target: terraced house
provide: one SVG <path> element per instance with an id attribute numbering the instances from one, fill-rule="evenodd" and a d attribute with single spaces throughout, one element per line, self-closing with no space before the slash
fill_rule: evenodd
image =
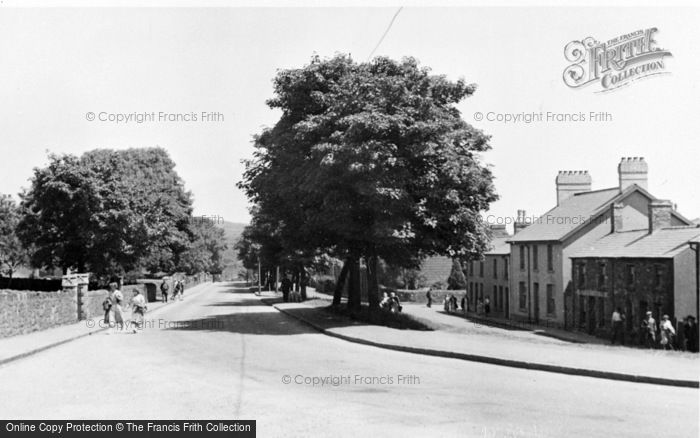
<path id="1" fill-rule="evenodd" d="M 484 254 L 483 260 L 479 260 L 467 262 L 466 267 L 467 293 L 467 303 L 470 311 L 475 311 L 477 302 L 489 298 L 491 305 L 491 313 L 497 316 L 508 317 L 510 286 L 510 245 L 506 242 L 510 238 L 505 229 L 505 225 L 495 225 L 491 227 L 492 233 L 491 249 Z"/>
<path id="2" fill-rule="evenodd" d="M 613 218 L 618 217 L 630 229 L 636 230 L 645 229 L 649 226 L 650 205 L 658 200 L 648 190 L 648 166 L 643 157 L 622 158 L 618 166 L 618 186 L 592 191 L 592 177 L 587 171 L 560 171 L 555 180 L 556 186 L 557 205 L 543 215 L 533 220 L 529 226 L 508 239 L 511 247 L 511 268 L 509 312 L 511 318 L 571 328 L 578 322 L 574 318 L 574 287 L 572 283 L 572 272 L 571 257 L 611 233 L 614 228 Z M 667 225 L 671 227 L 692 225 L 692 223 L 672 208 L 667 209 Z"/>
<path id="3" fill-rule="evenodd" d="M 698 261 L 694 243 L 700 238 L 700 226 L 671 226 L 672 204 L 668 201 L 654 201 L 649 204 L 648 227 L 641 229 L 628 229 L 621 214 L 622 205 L 613 204 L 613 226 L 610 233 L 573 254 L 572 259 L 573 301 L 573 327 L 600 336 L 609 337 L 611 331 L 610 314 L 619 307 L 626 316 L 626 331 L 631 337 L 633 342 L 642 340 L 637 331 L 646 312 L 651 311 L 657 322 L 667 313 L 675 325 L 688 315 L 697 316 Z"/>

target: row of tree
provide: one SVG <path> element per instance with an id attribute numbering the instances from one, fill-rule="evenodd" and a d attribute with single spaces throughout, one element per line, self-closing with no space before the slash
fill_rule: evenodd
<path id="1" fill-rule="evenodd" d="M 192 274 L 199 272 L 219 273 L 223 269 L 222 256 L 225 249 L 224 231 L 209 221 L 192 217 L 192 197 L 175 171 L 175 164 L 163 148 L 142 148 L 123 150 L 98 149 L 85 153 L 81 156 L 51 154 L 47 166 L 34 169 L 31 186 L 20 194 L 21 203 L 17 204 L 8 196 L 3 197 L 0 206 L 0 260 L 9 276 L 21 265 L 28 263 L 33 267 L 70 269 L 82 272 L 92 272 L 101 277 L 123 275 L 130 272 L 147 273 L 182 271 Z"/>
<path id="2" fill-rule="evenodd" d="M 349 56 L 338 55 L 330 59 L 315 58 L 302 68 L 279 71 L 274 80 L 274 97 L 266 103 L 282 113 L 278 122 L 255 137 L 256 150 L 252 159 L 245 162 L 246 170 L 239 187 L 243 189 L 254 206 L 251 211 L 253 218 L 239 245 L 239 254 L 250 261 L 260 258 L 265 266 L 290 264 L 302 267 L 319 260 L 338 259 L 344 262 L 336 290 L 335 303 L 339 303 L 344 283 L 348 282 L 348 304 L 354 311 L 360 308 L 359 280 L 360 264 L 364 259 L 369 280 L 369 305 L 377 309 L 379 301 L 378 272 L 381 260 L 393 267 L 416 268 L 426 256 L 446 255 L 456 258 L 477 258 L 487 249 L 490 233 L 478 216 L 496 199 L 491 172 L 480 160 L 480 153 L 489 149 L 489 137 L 463 120 L 455 105 L 475 92 L 476 87 L 461 80 L 450 81 L 443 76 L 435 75 L 412 58 L 397 61 L 381 57 L 365 63 L 354 62 Z"/>

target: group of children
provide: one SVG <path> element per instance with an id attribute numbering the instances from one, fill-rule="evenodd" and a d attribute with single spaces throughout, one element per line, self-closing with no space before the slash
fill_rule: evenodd
<path id="1" fill-rule="evenodd" d="M 109 284 L 109 293 L 102 304 L 104 312 L 104 325 L 115 331 L 123 332 L 125 327 L 124 307 L 123 309 L 124 297 L 122 293 L 118 288 L 118 284 L 115 282 Z M 144 316 L 147 310 L 147 302 L 145 298 L 138 289 L 134 289 L 132 298 L 130 301 L 131 313 L 130 328 L 133 333 L 136 333 L 143 328 Z M 184 284 L 182 280 L 175 280 L 174 287 L 173 300 L 182 300 L 184 293 Z M 168 298 L 169 286 L 166 278 L 161 285 L 161 292 L 163 296 L 163 301 L 168 303 Z"/>
<path id="2" fill-rule="evenodd" d="M 120 332 L 124 330 L 125 325 L 124 310 L 122 306 L 124 299 L 122 292 L 118 288 L 117 283 L 109 283 L 109 293 L 102 304 L 104 312 L 104 324 L 113 330 Z M 133 297 L 130 302 L 132 315 L 131 322 L 132 326 L 131 331 L 135 333 L 142 329 L 145 313 L 147 309 L 146 299 L 138 289 L 133 289 Z"/>

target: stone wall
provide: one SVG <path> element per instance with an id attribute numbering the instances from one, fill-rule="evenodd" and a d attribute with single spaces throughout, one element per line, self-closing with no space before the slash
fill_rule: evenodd
<path id="1" fill-rule="evenodd" d="M 103 290 L 88 291 L 86 303 L 84 305 L 84 311 L 87 319 L 105 315 L 102 304 L 109 293 L 107 290 L 101 289 Z M 124 300 L 122 303 L 122 308 L 127 311 L 130 307 L 134 289 L 135 290 L 139 290 L 142 295 L 146 293 L 146 284 L 137 284 L 135 285 L 124 285 L 121 290 Z"/>
<path id="2" fill-rule="evenodd" d="M 66 292 L 62 291 L 47 292 L 0 290 L 0 337 L 6 337 L 24 334 L 45 329 L 64 324 L 72 323 L 77 321 L 77 295 L 75 291 Z"/>
<path id="3" fill-rule="evenodd" d="M 42 330 L 61 325 L 79 322 L 77 289 L 67 289 L 62 291 L 46 292 L 6 290 L 0 290 L 0 338 L 20 335 Z M 85 318 L 103 317 L 102 303 L 108 294 L 108 290 L 95 290 L 87 292 L 81 309 Z M 121 290 L 124 297 L 123 307 L 125 311 L 129 311 L 134 289 L 138 289 L 142 294 L 146 294 L 147 284 L 124 285 Z M 190 277 L 185 285 L 187 289 L 210 279 L 202 276 L 198 278 Z M 161 280 L 154 280 L 159 284 Z"/>

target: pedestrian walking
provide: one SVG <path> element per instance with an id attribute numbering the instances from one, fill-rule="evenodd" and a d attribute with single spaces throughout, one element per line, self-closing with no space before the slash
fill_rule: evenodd
<path id="1" fill-rule="evenodd" d="M 177 300 L 182 301 L 182 294 L 183 290 L 181 282 L 178 279 L 174 284 L 174 288 L 173 301 Z"/>
<path id="2" fill-rule="evenodd" d="M 120 332 L 123 331 L 124 325 L 123 311 L 122 308 L 123 296 L 116 282 L 114 282 L 109 284 L 110 295 L 110 299 L 112 303 L 111 312 L 113 316 L 114 324 L 113 328 Z"/>
<path id="3" fill-rule="evenodd" d="M 179 294 L 180 300 L 183 300 L 184 296 L 184 292 L 185 288 L 184 289 L 184 284 L 183 280 L 179 280 L 178 282 L 179 288 Z"/>
<path id="4" fill-rule="evenodd" d="M 484 301 L 484 311 L 486 316 L 489 316 L 490 312 L 490 301 L 489 297 L 486 297 Z"/>
<path id="5" fill-rule="evenodd" d="M 483 300 L 479 299 L 477 303 L 476 310 L 477 308 L 477 314 L 482 315 L 484 312 L 484 304 Z"/>
<path id="6" fill-rule="evenodd" d="M 399 299 L 395 292 L 391 292 L 389 297 L 390 301 L 390 311 L 393 313 L 398 313 L 402 311 L 402 307 Z"/>
<path id="7" fill-rule="evenodd" d="M 167 278 L 163 278 L 163 280 L 160 287 L 163 299 L 163 302 L 167 303 L 168 301 L 169 286 L 167 280 Z"/>
<path id="8" fill-rule="evenodd" d="M 693 352 L 698 352 L 698 326 L 695 319 L 692 315 L 687 315 L 683 328 L 684 338 L 685 347 L 686 351 Z"/>
<path id="9" fill-rule="evenodd" d="M 429 287 L 426 293 L 427 303 L 427 307 L 430 308 L 431 308 L 432 304 L 432 289 L 433 288 Z"/>
<path id="10" fill-rule="evenodd" d="M 147 310 L 146 300 L 139 290 L 135 289 L 133 290 L 132 307 L 132 324 L 134 324 L 132 329 L 133 333 L 137 333 L 137 330 L 142 330 L 143 326 L 144 318 L 145 313 Z"/>
<path id="11" fill-rule="evenodd" d="M 623 325 L 624 321 L 624 317 L 622 313 L 620 308 L 618 307 L 612 314 L 611 320 L 612 324 L 612 334 L 611 343 L 614 345 L 619 338 L 620 343 L 624 345 L 624 329 Z"/>
<path id="12" fill-rule="evenodd" d="M 288 275 L 285 274 L 285 275 L 281 282 L 280 288 L 282 292 L 283 296 L 283 301 L 288 303 L 289 299 L 289 294 L 292 287 L 292 283 L 290 279 L 289 280 Z"/>
<path id="13" fill-rule="evenodd" d="M 660 325 L 660 343 L 663 349 L 665 350 L 669 349 L 674 350 L 673 344 L 676 333 L 668 315 L 663 315 L 661 324 Z"/>
<path id="14" fill-rule="evenodd" d="M 104 317 L 103 322 L 105 327 L 109 327 L 110 323 L 110 316 L 112 305 L 111 296 L 110 298 L 109 292 L 107 296 L 104 300 L 103 299 L 102 305 L 104 312 Z"/>
<path id="15" fill-rule="evenodd" d="M 652 312 L 647 310 L 646 316 L 642 323 L 642 335 L 645 342 L 647 348 L 655 348 L 656 342 L 656 335 L 657 327 L 655 319 L 652 316 Z"/>

